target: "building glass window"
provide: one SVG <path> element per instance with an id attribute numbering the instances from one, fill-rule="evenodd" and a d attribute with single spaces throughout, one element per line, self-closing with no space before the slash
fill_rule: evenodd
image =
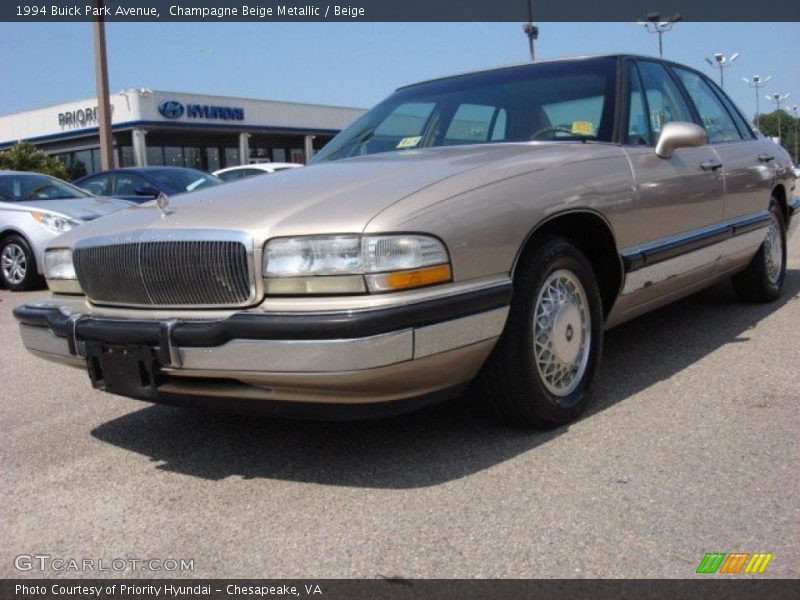
<path id="1" fill-rule="evenodd" d="M 174 146 L 164 146 L 164 164 L 168 166 L 184 166 L 184 158 L 183 148 Z"/>
<path id="2" fill-rule="evenodd" d="M 81 177 L 94 172 L 94 164 L 91 150 L 82 150 L 80 151 L 76 151 L 73 155 L 72 177 L 75 178 Z"/>
<path id="3" fill-rule="evenodd" d="M 205 147 L 206 156 L 206 160 L 207 166 L 208 171 L 215 171 L 221 169 L 220 154 L 220 149 L 215 147 Z"/>
<path id="4" fill-rule="evenodd" d="M 228 147 L 224 149 L 225 167 L 234 166 L 241 164 L 239 158 L 239 148 L 234 148 Z"/>
<path id="5" fill-rule="evenodd" d="M 146 150 L 147 160 L 147 164 L 151 166 L 160 166 L 164 165 L 164 158 L 163 147 L 157 146 L 147 146 Z"/>
<path id="6" fill-rule="evenodd" d="M 94 149 L 89 152 L 91 152 L 91 156 L 92 172 L 98 172 L 103 170 L 101 162 L 100 150 Z M 114 169 L 113 164 L 108 167 Z"/>
<path id="7" fill-rule="evenodd" d="M 135 164 L 133 152 L 133 148 L 130 146 L 120 146 L 119 149 L 119 159 L 121 167 L 128 167 L 135 166 Z"/>
<path id="8" fill-rule="evenodd" d="M 291 162 L 297 164 L 305 164 L 305 159 L 304 150 L 301 148 L 293 148 L 291 151 Z"/>
<path id="9" fill-rule="evenodd" d="M 199 147 L 184 147 L 183 150 L 184 166 L 191 168 L 202 169 L 201 154 Z"/>
<path id="10" fill-rule="evenodd" d="M 273 162 L 287 162 L 285 149 L 279 148 L 277 148 L 272 151 Z"/>

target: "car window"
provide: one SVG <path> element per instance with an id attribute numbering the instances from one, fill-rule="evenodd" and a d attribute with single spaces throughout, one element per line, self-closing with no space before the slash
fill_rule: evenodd
<path id="1" fill-rule="evenodd" d="M 383 152 L 460 144 L 537 141 L 611 141 L 616 100 L 616 58 L 600 58 L 565 62 L 535 63 L 521 67 L 491 70 L 430 81 L 402 88 L 358 119 L 327 144 L 313 159 L 313 163 Z"/>
<path id="2" fill-rule="evenodd" d="M 137 189 L 145 187 L 153 187 L 147 180 L 142 177 L 132 173 L 122 172 L 117 172 L 114 184 L 114 194 L 116 195 L 135 196 Z"/>
<path id="3" fill-rule="evenodd" d="M 80 183 L 80 187 L 95 195 L 104 196 L 111 195 L 111 182 L 112 178 L 111 174 L 102 174 L 91 177 L 85 180 Z"/>
<path id="4" fill-rule="evenodd" d="M 649 111 L 649 117 L 651 133 L 650 143 L 655 144 L 664 125 L 674 121 L 693 122 L 691 113 L 678 87 L 662 64 L 648 61 L 639 61 L 638 65 Z"/>
<path id="5" fill-rule="evenodd" d="M 712 81 L 705 79 L 706 83 L 713 88 L 727 109 L 729 114 L 733 119 L 743 138 L 752 140 L 755 136 L 747 120 L 739 109 L 730 99 L 724 91 Z"/>
<path id="6" fill-rule="evenodd" d="M 366 154 L 397 149 L 411 148 L 420 144 L 424 127 L 435 107 L 435 103 L 427 102 L 421 103 L 411 102 L 399 105 L 376 127 L 373 134 L 366 140 L 363 149 L 360 153 Z"/>
<path id="7" fill-rule="evenodd" d="M 648 145 L 651 138 L 647 113 L 644 101 L 644 94 L 639 76 L 634 63 L 628 62 L 626 67 L 628 86 L 628 122 L 626 143 L 634 145 Z"/>
<path id="8" fill-rule="evenodd" d="M 215 176 L 223 181 L 227 182 L 245 178 L 257 175 L 265 174 L 268 172 L 261 169 L 251 168 L 243 168 L 237 169 L 220 173 Z"/>
<path id="9" fill-rule="evenodd" d="M 486 142 L 489 138 L 498 110 L 503 110 L 492 106 L 472 104 L 460 104 L 451 120 L 444 139 L 444 145 L 464 144 Z M 491 139 L 504 139 L 501 137 L 491 136 Z"/>
<path id="10" fill-rule="evenodd" d="M 44 200 L 74 198 L 83 198 L 88 196 L 83 190 L 53 177 L 36 173 L 13 173 L 15 174 L 0 175 L 0 201 L 10 202 L 32 200 Z"/>
<path id="11" fill-rule="evenodd" d="M 149 174 L 161 184 L 169 188 L 178 190 L 181 192 L 190 192 L 194 190 L 206 187 L 210 187 L 221 183 L 220 179 L 197 170 L 189 169 L 162 169 L 151 171 Z"/>
<path id="12" fill-rule="evenodd" d="M 742 138 L 732 118 L 723 104 L 711 88 L 699 74 L 677 67 L 672 67 L 675 71 L 695 105 L 708 136 L 709 142 L 716 143 L 741 140 Z"/>
<path id="13" fill-rule="evenodd" d="M 542 108 L 549 122 L 550 126 L 546 128 L 554 139 L 575 137 L 577 135 L 591 137 L 595 136 L 598 130 L 603 111 L 604 95 L 595 95 L 575 100 L 571 100 L 547 104 L 543 104 Z M 540 137 L 534 132 L 533 137 Z"/>
<path id="14" fill-rule="evenodd" d="M 254 168 L 246 168 L 238 170 L 240 178 L 245 178 L 259 175 L 268 174 L 269 172 L 262 169 Z"/>

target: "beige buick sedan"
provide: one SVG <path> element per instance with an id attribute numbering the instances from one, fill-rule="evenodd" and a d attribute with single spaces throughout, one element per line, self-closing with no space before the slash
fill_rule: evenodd
<path id="1" fill-rule="evenodd" d="M 540 62 L 447 77 L 401 88 L 333 139 L 308 166 L 275 177 L 251 179 L 135 207 L 83 226 L 50 243 L 44 266 L 53 297 L 15 309 L 26 348 L 38 356 L 86 369 L 95 389 L 155 402 L 217 406 L 238 411 L 337 419 L 404 411 L 473 387 L 474 397 L 506 421 L 524 426 L 551 427 L 571 422 L 587 405 L 606 329 L 730 276 L 743 300 L 763 303 L 778 298 L 784 280 L 787 229 L 796 222 L 799 200 L 788 153 L 753 130 L 745 117 L 710 79 L 691 68 L 651 58 L 617 55 Z"/>

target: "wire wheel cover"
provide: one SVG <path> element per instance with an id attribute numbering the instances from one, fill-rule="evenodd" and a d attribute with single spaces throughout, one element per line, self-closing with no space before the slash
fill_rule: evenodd
<path id="1" fill-rule="evenodd" d="M 766 262 L 766 268 L 769 279 L 772 284 L 777 284 L 781 276 L 783 264 L 783 239 L 780 231 L 781 227 L 778 217 L 773 214 L 764 244 L 764 254 Z"/>
<path id="2" fill-rule="evenodd" d="M 536 301 L 533 326 L 534 344 L 534 355 L 537 369 L 544 385 L 551 394 L 561 397 L 567 396 L 575 390 L 582 380 L 587 368 L 591 341 L 591 316 L 586 293 L 578 277 L 569 270 L 561 269 L 552 273 L 543 284 Z"/>

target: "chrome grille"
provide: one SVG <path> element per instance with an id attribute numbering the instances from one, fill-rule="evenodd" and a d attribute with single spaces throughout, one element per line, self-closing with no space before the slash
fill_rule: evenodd
<path id="1" fill-rule="evenodd" d="M 219 239 L 166 239 L 147 239 L 143 233 L 138 240 L 127 236 L 124 240 L 104 239 L 85 240 L 73 249 L 73 260 L 79 283 L 91 301 L 101 304 L 159 307 L 240 306 L 250 303 L 254 297 L 253 271 L 247 244 L 243 240 Z"/>

